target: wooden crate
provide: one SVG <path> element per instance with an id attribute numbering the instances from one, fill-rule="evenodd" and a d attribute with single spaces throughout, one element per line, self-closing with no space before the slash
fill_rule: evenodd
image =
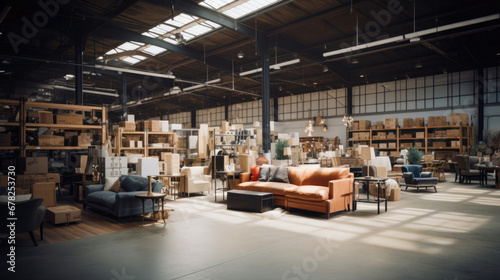
<path id="1" fill-rule="evenodd" d="M 59 124 L 78 125 L 83 125 L 83 115 L 75 114 L 60 114 L 56 115 L 56 123 Z"/>
<path id="2" fill-rule="evenodd" d="M 46 135 L 39 135 L 38 138 L 38 146 L 64 146 L 64 136 Z"/>
<path id="3" fill-rule="evenodd" d="M 468 114 L 466 113 L 451 113 L 450 116 L 450 125 L 462 125 L 466 126 L 469 124 L 468 121 Z"/>
<path id="4" fill-rule="evenodd" d="M 136 131 L 136 123 L 134 122 L 120 122 L 119 125 L 119 127 L 123 128 L 123 131 L 126 132 L 132 132 Z"/>
<path id="5" fill-rule="evenodd" d="M 460 129 L 449 129 L 445 132 L 447 133 L 447 137 L 460 137 Z"/>
<path id="6" fill-rule="evenodd" d="M 371 121 L 369 120 L 358 120 L 359 124 L 358 125 L 359 129 L 369 129 L 371 125 Z"/>
<path id="7" fill-rule="evenodd" d="M 447 125 L 446 116 L 429 116 L 428 119 L 428 126 L 445 126 Z"/>
<path id="8" fill-rule="evenodd" d="M 424 125 L 424 118 L 415 118 L 414 125 L 416 127 L 423 127 Z"/>
<path id="9" fill-rule="evenodd" d="M 433 145 L 433 147 L 438 148 L 445 148 L 446 146 L 446 142 L 434 142 Z"/>
<path id="10" fill-rule="evenodd" d="M 425 132 L 416 132 L 416 138 L 425 138 Z"/>
<path id="11" fill-rule="evenodd" d="M 411 118 L 404 118 L 403 121 L 403 127 L 414 127 L 415 125 L 414 120 Z"/>
<path id="12" fill-rule="evenodd" d="M 398 126 L 398 119 L 396 118 L 388 118 L 384 119 L 384 127 L 387 128 L 397 128 Z"/>

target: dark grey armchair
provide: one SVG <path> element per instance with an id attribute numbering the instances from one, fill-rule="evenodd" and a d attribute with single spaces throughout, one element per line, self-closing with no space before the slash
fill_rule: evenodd
<path id="1" fill-rule="evenodd" d="M 15 202 L 15 216 L 12 217 L 17 217 L 15 231 L 16 229 L 16 234 L 21 233 L 29 232 L 30 236 L 35 246 L 37 246 L 37 244 L 33 231 L 40 227 L 40 239 L 43 240 L 43 219 L 45 215 L 46 210 L 46 206 L 41 206 L 43 199 L 39 198 L 35 198 L 28 200 Z M 4 221 L 8 224 L 7 218 L 10 218 L 7 202 L 0 202 L 0 220 Z M 0 233 L 9 234 L 9 228 L 5 227 L 0 227 Z"/>

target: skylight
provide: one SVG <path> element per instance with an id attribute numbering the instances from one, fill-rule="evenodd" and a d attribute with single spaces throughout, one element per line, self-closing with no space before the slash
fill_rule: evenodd
<path id="1" fill-rule="evenodd" d="M 197 19 L 198 19 L 198 17 L 192 16 L 182 13 L 177 16 L 176 16 L 172 19 L 167 20 L 165 23 L 169 25 L 177 27 L 181 27 Z"/>
<path id="2" fill-rule="evenodd" d="M 164 48 L 152 45 L 149 45 L 149 46 L 142 50 L 142 52 L 149 54 L 154 56 L 160 53 L 167 51 L 167 49 L 164 49 Z"/>
<path id="3" fill-rule="evenodd" d="M 250 0 L 228 10 L 222 13 L 230 17 L 237 19 L 254 12 L 262 9 L 275 3 L 281 1 L 279 0 Z"/>
<path id="4" fill-rule="evenodd" d="M 127 62 L 131 64 L 135 64 L 145 59 L 146 59 L 146 57 L 138 55 L 133 55 L 135 56 L 131 56 L 124 58 L 123 58 L 120 60 Z"/>
<path id="5" fill-rule="evenodd" d="M 208 0 L 201 2 L 199 5 L 209 8 L 217 10 L 222 7 L 228 4 L 235 2 L 237 0 Z"/>
<path id="6" fill-rule="evenodd" d="M 144 45 L 144 43 L 134 42 L 126 42 L 116 48 L 126 51 L 129 51 L 138 49 L 139 47 Z"/>

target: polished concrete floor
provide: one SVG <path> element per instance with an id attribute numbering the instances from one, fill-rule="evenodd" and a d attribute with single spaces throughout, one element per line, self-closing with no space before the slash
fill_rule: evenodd
<path id="1" fill-rule="evenodd" d="M 500 189 L 481 187 L 476 184 L 455 184 L 450 175 L 448 182 L 438 184 L 438 193 L 412 190 L 402 192 L 402 201 L 390 202 L 388 212 L 376 215 L 376 204 L 358 204 L 358 211 L 338 213 L 327 220 L 321 215 L 295 211 L 284 213 L 274 211 L 263 214 L 229 211 L 223 203 L 215 203 L 212 196 L 201 196 L 179 199 L 168 204 L 175 209 L 166 225 L 159 224 L 50 245 L 34 247 L 28 243 L 17 248 L 16 274 L 7 274 L 9 279 L 182 279 L 384 279 L 498 279 L 500 271 Z M 2 251 L 1 276 L 5 275 L 5 255 Z"/>

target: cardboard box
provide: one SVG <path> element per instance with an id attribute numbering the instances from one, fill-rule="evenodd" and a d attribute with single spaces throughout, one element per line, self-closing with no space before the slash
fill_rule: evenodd
<path id="1" fill-rule="evenodd" d="M 396 143 L 394 142 L 389 142 L 391 143 L 387 143 L 389 144 L 388 147 L 391 148 L 396 148 Z"/>
<path id="2" fill-rule="evenodd" d="M 37 182 L 39 183 L 34 183 L 32 189 L 32 197 L 35 198 L 42 198 L 44 199 L 41 205 L 43 206 L 50 207 L 56 206 L 56 195 L 55 182 Z"/>
<path id="3" fill-rule="evenodd" d="M 126 118 L 126 122 L 131 122 L 135 123 L 135 115 L 131 114 L 127 114 Z"/>
<path id="4" fill-rule="evenodd" d="M 390 154 L 388 155 L 395 157 L 400 157 L 400 152 L 396 151 L 390 151 Z"/>
<path id="5" fill-rule="evenodd" d="M 79 146 L 91 146 L 92 144 L 92 138 L 90 134 L 86 133 L 82 133 L 76 137 L 76 145 Z"/>
<path id="6" fill-rule="evenodd" d="M 423 146 L 421 142 L 419 142 L 415 143 L 414 147 L 415 146 L 420 149 L 422 149 Z"/>
<path id="7" fill-rule="evenodd" d="M 26 160 L 26 167 L 25 174 L 44 174 L 48 173 L 48 157 L 27 157 Z"/>
<path id="8" fill-rule="evenodd" d="M 424 118 L 415 118 L 414 125 L 416 127 L 424 127 Z"/>
<path id="9" fill-rule="evenodd" d="M 71 222 L 79 222 L 82 220 L 81 209 L 72 206 L 66 205 L 64 206 L 48 207 L 46 213 L 45 217 L 50 223 L 55 224 L 60 224 L 64 223 L 67 224 Z"/>
<path id="10" fill-rule="evenodd" d="M 83 115 L 77 114 L 57 114 L 56 117 L 56 124 L 61 124 L 78 125 L 82 125 L 83 123 Z"/>
<path id="11" fill-rule="evenodd" d="M 387 128 L 397 128 L 398 126 L 398 119 L 396 118 L 388 118 L 384 119 L 384 127 Z"/>
<path id="12" fill-rule="evenodd" d="M 401 133 L 400 138 L 408 139 L 409 138 L 413 138 L 412 134 L 410 133 L 404 133 L 406 134 L 402 134 Z"/>
<path id="13" fill-rule="evenodd" d="M 451 141 L 451 147 L 458 148 L 460 148 L 460 141 Z"/>
<path id="14" fill-rule="evenodd" d="M 11 134 L 5 133 L 0 133 L 0 146 L 11 146 Z"/>
<path id="15" fill-rule="evenodd" d="M 445 148 L 446 146 L 446 142 L 434 142 L 433 145 L 433 147 L 438 148 Z"/>
<path id="16" fill-rule="evenodd" d="M 425 138 L 425 132 L 416 132 L 416 138 Z"/>
<path id="17" fill-rule="evenodd" d="M 169 132 L 169 121 L 167 120 L 161 120 L 159 121 L 160 127 L 160 131 L 163 132 Z"/>
<path id="18" fill-rule="evenodd" d="M 447 125 L 446 116 L 429 116 L 428 119 L 428 126 L 432 126 L 430 127 L 437 126 L 445 126 Z"/>
<path id="19" fill-rule="evenodd" d="M 400 143 L 400 147 L 404 149 L 408 148 L 412 148 L 413 146 L 413 144 L 411 143 Z"/>
<path id="20" fill-rule="evenodd" d="M 352 139 L 356 140 L 359 139 L 359 133 L 355 132 L 353 133 L 352 134 Z"/>
<path id="21" fill-rule="evenodd" d="M 401 188 L 397 188 L 395 189 L 391 189 L 391 193 L 389 199 L 389 201 L 397 201 L 401 200 Z"/>
<path id="22" fill-rule="evenodd" d="M 460 129 L 449 129 L 445 132 L 447 133 L 447 137 L 460 137 Z"/>
<path id="23" fill-rule="evenodd" d="M 132 132 L 136 131 L 136 123 L 134 122 L 120 122 L 119 125 L 119 127 L 122 127 L 124 132 Z"/>
<path id="24" fill-rule="evenodd" d="M 387 148 L 387 143 L 379 143 L 379 148 Z"/>
<path id="25" fill-rule="evenodd" d="M 466 113 L 451 113 L 450 116 L 450 125 L 461 125 L 466 126 L 469 124 L 468 121 L 468 114 Z"/>
<path id="26" fill-rule="evenodd" d="M 387 137 L 387 139 L 396 139 L 396 135 L 394 134 L 388 134 Z"/>
<path id="27" fill-rule="evenodd" d="M 428 139 L 435 138 L 435 133 L 428 133 L 427 135 Z"/>
<path id="28" fill-rule="evenodd" d="M 64 136 L 48 135 L 39 135 L 38 138 L 38 146 L 64 146 Z"/>
<path id="29" fill-rule="evenodd" d="M 143 122 L 143 129 L 146 130 L 146 129 L 150 132 L 160 132 L 160 121 L 158 120 L 148 120 Z"/>
<path id="30" fill-rule="evenodd" d="M 379 144 L 377 143 L 372 143 L 371 147 L 372 147 L 376 149 L 380 148 L 379 147 Z"/>
<path id="31" fill-rule="evenodd" d="M 403 127 L 414 127 L 415 125 L 413 118 L 404 118 L 403 121 Z"/>
<path id="32" fill-rule="evenodd" d="M 358 124 L 359 129 L 369 129 L 371 125 L 371 121 L 369 120 L 359 120 L 359 126 Z"/>
<path id="33" fill-rule="evenodd" d="M 354 130 L 359 130 L 359 121 L 353 121 L 352 128 Z"/>

